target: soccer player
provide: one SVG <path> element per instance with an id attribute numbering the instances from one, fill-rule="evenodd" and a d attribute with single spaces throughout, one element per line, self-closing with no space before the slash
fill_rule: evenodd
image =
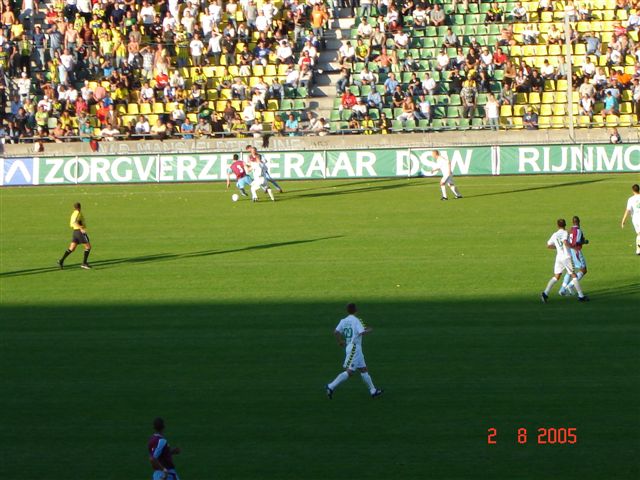
<path id="1" fill-rule="evenodd" d="M 226 186 L 228 190 L 230 183 L 230 178 L 231 174 L 234 174 L 237 180 L 236 185 L 242 195 L 246 197 L 247 195 L 246 191 L 244 190 L 245 186 L 250 186 L 252 181 L 251 176 L 247 174 L 246 165 L 239 158 L 239 154 L 234 154 L 232 163 L 227 171 L 227 179 Z"/>
<path id="2" fill-rule="evenodd" d="M 543 303 L 547 303 L 549 294 L 552 288 L 559 279 L 562 274 L 565 270 L 572 278 L 571 284 L 578 294 L 578 300 L 582 302 L 588 301 L 588 297 L 584 295 L 577 277 L 573 268 L 568 240 L 568 234 L 566 230 L 566 221 L 563 219 L 558 219 L 557 222 L 558 229 L 550 238 L 547 243 L 547 248 L 556 250 L 556 258 L 554 268 L 554 275 L 549 281 L 546 288 L 541 294 L 541 299 Z"/>
<path id="3" fill-rule="evenodd" d="M 623 228 L 629 215 L 631 216 L 631 220 L 636 232 L 636 255 L 640 255 L 640 187 L 637 183 L 632 186 L 633 195 L 628 199 L 626 208 L 622 219 L 621 226 Z"/>
<path id="4" fill-rule="evenodd" d="M 432 156 L 437 165 L 430 173 L 434 174 L 439 171 L 442 173 L 442 178 L 440 182 L 440 186 L 442 195 L 441 200 L 448 200 L 446 186 L 450 186 L 449 187 L 457 199 L 462 197 L 457 188 L 453 179 L 451 163 L 448 158 L 441 157 L 439 150 L 432 150 Z"/>
<path id="5" fill-rule="evenodd" d="M 569 242 L 571 258 L 574 270 L 577 270 L 576 276 L 578 280 L 581 280 L 587 272 L 587 265 L 582 250 L 582 246 L 588 244 L 589 242 L 585 237 L 580 225 L 580 220 L 578 216 L 574 216 L 572 220 L 573 225 L 569 234 Z M 571 277 L 567 272 L 564 277 L 562 286 L 559 292 L 560 295 L 573 295 L 572 287 L 570 285 Z"/>
<path id="6" fill-rule="evenodd" d="M 333 381 L 325 386 L 327 397 L 331 400 L 336 387 L 353 375 L 357 369 L 360 373 L 362 379 L 367 387 L 372 398 L 379 397 L 384 391 L 375 387 L 366 367 L 364 356 L 362 350 L 362 337 L 372 331 L 371 327 L 366 327 L 360 319 L 355 316 L 357 310 L 355 304 L 351 303 L 347 305 L 347 311 L 349 315 L 341 320 L 335 329 L 334 334 L 337 341 L 340 346 L 346 346 L 346 355 L 343 367 L 344 371 L 337 376 Z"/>
<path id="7" fill-rule="evenodd" d="M 248 163 L 250 171 L 253 175 L 253 179 L 251 183 L 251 196 L 253 202 L 258 202 L 257 191 L 262 188 L 268 194 L 272 201 L 275 201 L 274 195 L 269 185 L 265 175 L 266 170 L 266 166 L 259 158 L 253 157 L 253 160 Z"/>
<path id="8" fill-rule="evenodd" d="M 171 448 L 163 434 L 165 426 L 163 418 L 157 417 L 153 423 L 154 433 L 150 438 L 148 442 L 149 459 L 153 470 L 152 480 L 179 480 L 172 458 L 172 456 L 180 453 L 180 448 Z"/>
<path id="9" fill-rule="evenodd" d="M 273 184 L 279 192 L 279 193 L 283 193 L 283 190 L 275 180 L 271 177 L 268 166 L 262 156 L 262 155 L 257 152 L 257 148 L 250 145 L 247 145 L 245 150 L 249 153 L 249 161 L 252 162 L 258 161 L 264 165 L 263 171 L 265 174 L 265 178 L 267 182 Z"/>
<path id="10" fill-rule="evenodd" d="M 68 248 L 57 262 L 61 270 L 64 266 L 64 261 L 76 248 L 78 244 L 83 244 L 84 248 L 84 258 L 80 268 L 87 269 L 91 269 L 91 267 L 88 263 L 88 259 L 91 249 L 91 245 L 86 230 L 86 223 L 83 215 L 81 211 L 81 204 L 77 202 L 74 205 L 74 210 L 71 215 L 70 220 L 70 226 L 73 230 L 72 239 Z"/>

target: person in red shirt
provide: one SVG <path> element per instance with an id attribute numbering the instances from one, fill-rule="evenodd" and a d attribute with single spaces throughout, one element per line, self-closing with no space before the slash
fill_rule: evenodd
<path id="1" fill-rule="evenodd" d="M 349 90 L 347 89 L 343 94 L 341 98 L 341 102 L 340 109 L 341 111 L 345 109 L 349 110 L 357 103 L 357 99 L 355 95 Z"/>
<path id="2" fill-rule="evenodd" d="M 106 102 L 100 102 L 100 107 L 97 109 L 96 116 L 101 126 L 106 126 L 110 111 L 109 105 L 108 107 L 105 103 Z"/>
<path id="3" fill-rule="evenodd" d="M 232 174 L 236 176 L 236 186 L 244 197 L 248 196 L 244 188 L 251 185 L 252 180 L 251 176 L 247 172 L 246 167 L 244 162 L 240 160 L 238 154 L 234 154 L 232 163 L 227 171 L 227 179 L 226 186 L 228 190 L 230 183 L 230 178 Z"/>

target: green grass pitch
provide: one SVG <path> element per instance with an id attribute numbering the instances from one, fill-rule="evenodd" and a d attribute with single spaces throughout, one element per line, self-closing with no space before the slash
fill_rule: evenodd
<path id="1" fill-rule="evenodd" d="M 441 202 L 436 179 L 391 179 L 282 183 L 287 192 L 275 202 L 233 202 L 222 184 L 99 186 L 1 189 L 0 447 L 3 479 L 150 479 L 146 445 L 154 416 L 165 417 L 169 442 L 183 449 L 175 461 L 182 479 L 632 479 L 639 478 L 640 422 L 640 258 L 633 255 L 633 231 L 619 224 L 635 175 L 458 178 L 464 199 Z M 538 296 L 550 277 L 555 253 L 544 248 L 558 217 L 578 214 L 590 243 L 585 249 L 590 271 L 582 282 L 592 301 L 586 305 L 552 292 L 550 304 L 542 305 Z M 370 400 L 359 377 L 341 385 L 330 402 L 322 389 L 340 370 L 343 354 L 331 335 L 349 300 L 359 303 L 361 317 L 375 329 L 363 345 L 374 383 L 386 390 L 382 399 Z M 73 253 L 62 272 L 54 265 L 71 238 L 68 222 L 74 200 L 82 202 L 93 246 L 91 271 L 80 270 L 81 252 Z M 573 445 L 537 445 L 538 427 L 576 427 L 578 442 Z M 528 429 L 527 444 L 517 444 L 517 428 Z M 497 428 L 497 445 L 487 445 L 487 430 Z"/>

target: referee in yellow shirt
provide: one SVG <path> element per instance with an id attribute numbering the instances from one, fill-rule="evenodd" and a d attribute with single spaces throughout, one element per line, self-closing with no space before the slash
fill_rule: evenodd
<path id="1" fill-rule="evenodd" d="M 58 260 L 58 264 L 61 269 L 64 267 L 64 261 L 76 248 L 78 244 L 82 244 L 84 247 L 84 258 L 80 268 L 87 269 L 91 269 L 91 267 L 88 263 L 88 259 L 91 249 L 91 245 L 86 230 L 86 224 L 81 209 L 81 203 L 74 203 L 74 210 L 70 218 L 70 226 L 73 230 L 72 239 L 68 248 L 64 253 L 62 257 Z"/>

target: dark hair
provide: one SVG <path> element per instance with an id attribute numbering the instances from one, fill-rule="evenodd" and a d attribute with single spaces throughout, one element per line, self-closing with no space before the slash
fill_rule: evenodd
<path id="1" fill-rule="evenodd" d="M 565 228 L 566 227 L 566 223 L 565 219 L 562 218 L 557 220 L 557 226 L 561 228 Z"/>
<path id="2" fill-rule="evenodd" d="M 580 218 L 578 216 L 574 216 L 572 220 L 573 224 L 575 225 L 579 225 L 580 223 Z"/>
<path id="3" fill-rule="evenodd" d="M 154 419 L 153 423 L 153 427 L 155 431 L 160 432 L 163 430 L 164 430 L 165 425 L 164 424 L 164 420 L 160 417 L 158 417 Z"/>
<path id="4" fill-rule="evenodd" d="M 640 193 L 640 186 L 638 184 L 635 184 L 632 186 L 632 190 L 636 193 Z"/>
<path id="5" fill-rule="evenodd" d="M 239 159 L 239 155 L 238 154 L 234 154 L 233 156 L 233 160 L 237 160 Z"/>
<path id="6" fill-rule="evenodd" d="M 81 204 L 79 202 L 75 202 L 77 203 L 73 203 L 75 204 L 73 205 L 75 209 L 79 210 L 81 208 Z"/>
<path id="7" fill-rule="evenodd" d="M 347 312 L 350 314 L 355 314 L 357 311 L 356 305 L 353 303 L 349 303 L 347 306 Z"/>

